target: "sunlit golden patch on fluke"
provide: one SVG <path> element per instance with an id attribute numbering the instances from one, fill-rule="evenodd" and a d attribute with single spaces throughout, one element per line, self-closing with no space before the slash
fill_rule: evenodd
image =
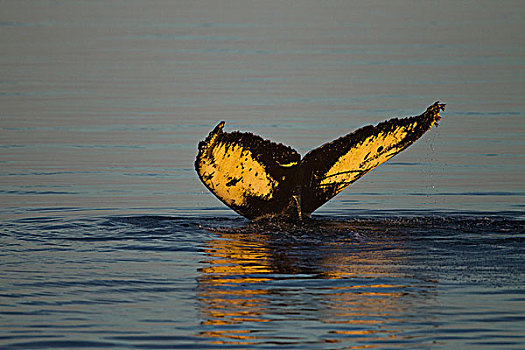
<path id="1" fill-rule="evenodd" d="M 240 214 L 250 219 L 277 216 L 283 216 L 300 218 L 311 213 L 365 174 L 408 147 L 416 141 L 440 119 L 439 112 L 445 109 L 445 105 L 436 102 L 421 115 L 413 117 L 391 119 L 374 126 L 369 125 L 311 151 L 301 161 L 301 156 L 292 148 L 281 144 L 277 144 L 250 133 L 230 132 L 223 132 L 224 122 L 219 123 L 206 139 L 199 144 L 199 151 L 195 164 L 196 171 L 206 187 L 228 206 Z"/>

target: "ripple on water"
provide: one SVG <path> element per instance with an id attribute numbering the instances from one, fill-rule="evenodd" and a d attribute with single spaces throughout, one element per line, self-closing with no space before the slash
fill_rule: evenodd
<path id="1" fill-rule="evenodd" d="M 373 215 L 348 218 L 321 216 L 302 224 L 276 221 L 251 223 L 241 218 L 134 216 L 102 218 L 25 218 L 5 223 L 3 233 L 0 312 L 4 337 L 0 341 L 7 348 L 103 348 L 118 347 L 153 348 L 265 348 L 277 346 L 287 348 L 325 348 L 371 347 L 416 348 L 454 344 L 470 348 L 501 346 L 516 348 L 524 341 L 520 326 L 524 321 L 523 261 L 525 232 L 523 221 L 503 216 L 448 215 L 384 217 Z"/>

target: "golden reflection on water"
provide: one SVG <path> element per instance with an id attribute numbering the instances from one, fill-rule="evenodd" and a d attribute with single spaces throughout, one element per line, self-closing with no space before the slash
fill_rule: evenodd
<path id="1" fill-rule="evenodd" d="M 429 288 L 433 286 L 401 273 L 398 267 L 406 263 L 406 249 L 397 241 L 384 234 L 361 241 L 348 232 L 326 238 L 309 233 L 305 236 L 293 235 L 283 239 L 278 235 L 261 233 L 248 227 L 242 230 L 216 231 L 216 238 L 207 242 L 205 267 L 200 270 L 202 274 L 198 281 L 198 295 L 203 326 L 205 330 L 199 335 L 207 338 L 214 344 L 245 346 L 277 341 L 281 344 L 318 343 L 336 343 L 343 348 L 374 348 L 386 341 L 391 342 L 403 337 L 399 324 L 410 314 L 410 305 L 414 304 L 414 298 L 426 297 Z M 309 332 L 300 332 L 304 326 L 309 326 Z"/>

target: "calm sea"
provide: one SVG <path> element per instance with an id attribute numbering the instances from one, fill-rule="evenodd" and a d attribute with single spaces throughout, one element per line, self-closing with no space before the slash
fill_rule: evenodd
<path id="1" fill-rule="evenodd" d="M 523 349 L 525 345 L 525 81 L 524 8 L 523 1 L 442 1 L 415 3 L 411 1 L 18 1 L 0 1 L 0 349 L 113 348 L 150 349 L 481 349 Z M 354 184 L 315 213 L 313 221 L 303 225 L 250 223 L 224 206 L 200 183 L 193 168 L 197 145 L 220 120 L 226 120 L 226 131 L 249 131 L 305 152 L 358 128 L 394 117 L 420 114 L 437 99 L 448 105 L 440 124 L 414 145 Z"/>

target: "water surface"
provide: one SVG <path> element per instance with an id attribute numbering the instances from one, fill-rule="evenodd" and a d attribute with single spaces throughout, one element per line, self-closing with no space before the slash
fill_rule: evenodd
<path id="1" fill-rule="evenodd" d="M 282 223 L 250 224 L 242 219 L 226 218 L 130 216 L 69 221 L 56 218 L 22 219 L 6 225 L 2 253 L 2 342 L 6 348 L 108 348 L 113 347 L 159 349 L 166 348 L 318 348 L 335 349 L 376 347 L 381 348 L 521 348 L 525 339 L 522 330 L 524 321 L 523 262 L 525 233 L 523 222 L 507 218 L 449 217 L 333 219 L 321 216 L 309 224 L 298 225 Z"/>
<path id="2" fill-rule="evenodd" d="M 313 348 L 523 348 L 524 310 L 523 286 L 524 154 L 524 49 L 522 43 L 524 8 L 520 2 L 374 2 L 120 1 L 26 1 L 2 1 L 0 15 L 0 130 L 0 215 L 1 219 L 0 338 L 1 348 Z M 197 145 L 220 120 L 226 120 L 226 131 L 249 131 L 296 148 L 301 154 L 357 128 L 393 117 L 419 114 L 438 99 L 448 105 L 439 126 L 401 154 L 358 181 L 316 212 L 314 222 L 301 227 L 288 224 L 250 224 L 225 207 L 201 185 L 193 168 Z"/>

